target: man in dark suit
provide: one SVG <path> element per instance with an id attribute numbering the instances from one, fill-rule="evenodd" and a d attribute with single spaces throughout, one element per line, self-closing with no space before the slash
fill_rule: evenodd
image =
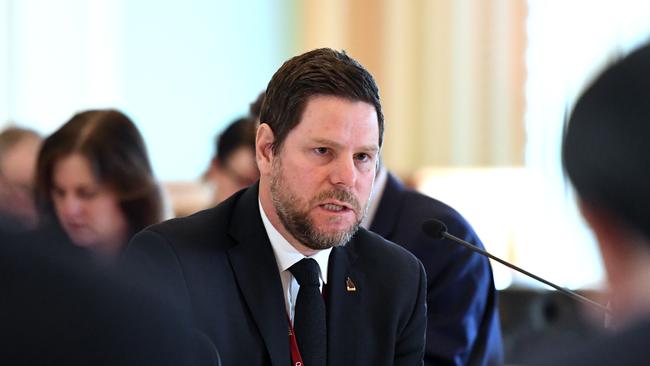
<path id="1" fill-rule="evenodd" d="M 446 240 L 435 240 L 424 234 L 421 227 L 423 221 L 434 218 L 444 222 L 452 234 L 483 248 L 481 241 L 467 221 L 454 209 L 439 201 L 409 189 L 385 168 L 381 168 L 373 189 L 373 202 L 363 224 L 390 241 L 400 244 L 423 262 L 427 277 L 427 330 L 425 360 L 425 365 L 499 365 L 503 363 L 501 336 L 496 294 L 489 260 Z"/>
<path id="2" fill-rule="evenodd" d="M 615 333 L 592 343 L 576 347 L 566 347 L 559 351 L 566 354 L 555 360 L 544 360 L 539 364 L 566 365 L 646 365 L 650 357 L 648 342 L 650 335 L 650 191 L 647 186 L 650 179 L 650 44 L 646 44 L 604 71 L 579 98 L 567 125 L 563 141 L 562 154 L 564 168 L 576 192 L 581 212 L 594 233 L 601 251 L 607 275 L 610 305 L 612 312 L 609 327 L 614 329 Z"/>
<path id="3" fill-rule="evenodd" d="M 267 87 L 256 138 L 256 157 L 260 172 L 260 183 L 234 195 L 215 208 L 153 226 L 135 236 L 127 250 L 127 255 L 167 286 L 166 291 L 181 301 L 178 311 L 191 315 L 197 327 L 206 333 L 219 349 L 224 364 L 284 366 L 301 362 L 305 365 L 422 365 L 426 322 L 426 277 L 421 263 L 408 251 L 358 226 L 366 211 L 377 167 L 383 133 L 383 117 L 376 82 L 363 67 L 344 53 L 326 49 L 318 49 L 290 59 L 275 74 Z M 311 280 L 302 279 L 302 265 L 309 267 Z"/>
<path id="4" fill-rule="evenodd" d="M 483 249 L 483 245 L 472 228 L 460 214 L 444 203 L 409 189 L 384 167 L 380 167 L 373 186 L 372 200 L 362 226 L 411 251 L 424 265 L 427 276 L 427 335 L 424 361 L 426 365 L 499 365 L 503 363 L 503 354 L 496 292 L 489 261 L 477 254 L 472 254 L 463 248 L 443 240 L 434 240 L 424 234 L 421 229 L 422 222 L 427 219 L 436 218 L 448 224 L 454 234 Z M 263 91 L 251 105 L 250 114 L 259 120 L 259 112 L 264 96 Z"/>

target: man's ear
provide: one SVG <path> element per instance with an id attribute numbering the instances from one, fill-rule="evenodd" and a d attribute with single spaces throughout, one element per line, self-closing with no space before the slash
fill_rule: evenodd
<path id="1" fill-rule="evenodd" d="M 221 164 L 217 158 L 216 157 L 212 159 L 210 163 L 210 169 L 213 170 L 217 170 L 221 169 Z"/>
<path id="2" fill-rule="evenodd" d="M 272 161 L 273 157 L 272 146 L 275 140 L 274 133 L 268 124 L 263 123 L 257 128 L 255 150 L 256 148 L 256 161 L 261 175 L 266 175 L 270 174 Z"/>
<path id="3" fill-rule="evenodd" d="M 608 277 L 611 283 L 619 283 L 625 276 L 630 257 L 634 255 L 634 245 L 630 242 L 635 239 L 635 234 L 628 227 L 628 226 L 617 217 L 606 210 L 588 203 L 582 200 L 578 200 L 578 205 L 583 216 L 593 231 L 597 240 Z"/>
<path id="4" fill-rule="evenodd" d="M 595 206 L 582 200 L 578 200 L 578 206 L 582 215 L 585 219 L 591 228 L 599 242 L 606 243 L 614 242 L 615 243 L 619 242 L 626 237 L 626 228 L 624 224 L 608 211 Z"/>

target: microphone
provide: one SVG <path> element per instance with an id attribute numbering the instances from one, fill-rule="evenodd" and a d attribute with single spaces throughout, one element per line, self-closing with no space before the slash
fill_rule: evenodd
<path id="1" fill-rule="evenodd" d="M 612 313 L 610 309 L 603 305 L 563 287 L 557 285 L 525 270 L 495 256 L 486 251 L 475 246 L 447 232 L 447 226 L 442 222 L 435 219 L 431 219 L 423 222 L 422 227 L 423 232 L 434 239 L 441 239 L 446 238 L 465 247 L 466 248 L 498 262 L 523 274 L 547 285 L 553 288 L 567 296 L 572 298 L 575 300 L 588 304 L 608 314 Z"/>

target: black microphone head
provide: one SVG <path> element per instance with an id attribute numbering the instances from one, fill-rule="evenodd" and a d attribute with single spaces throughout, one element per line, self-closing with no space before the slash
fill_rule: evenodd
<path id="1" fill-rule="evenodd" d="M 428 235 L 433 238 L 438 239 L 443 239 L 443 234 L 447 232 L 447 228 L 444 223 L 436 219 L 430 219 L 423 222 L 422 226 L 422 230 Z"/>

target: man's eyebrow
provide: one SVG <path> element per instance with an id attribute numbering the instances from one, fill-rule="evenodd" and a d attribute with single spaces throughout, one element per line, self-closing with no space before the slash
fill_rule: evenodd
<path id="1" fill-rule="evenodd" d="M 322 138 L 313 138 L 312 141 L 313 142 L 317 144 L 320 144 L 337 148 L 342 148 L 343 144 L 333 140 Z M 360 149 L 364 151 L 375 152 L 379 151 L 379 147 L 376 145 L 364 145 L 366 146 L 361 146 Z"/>

